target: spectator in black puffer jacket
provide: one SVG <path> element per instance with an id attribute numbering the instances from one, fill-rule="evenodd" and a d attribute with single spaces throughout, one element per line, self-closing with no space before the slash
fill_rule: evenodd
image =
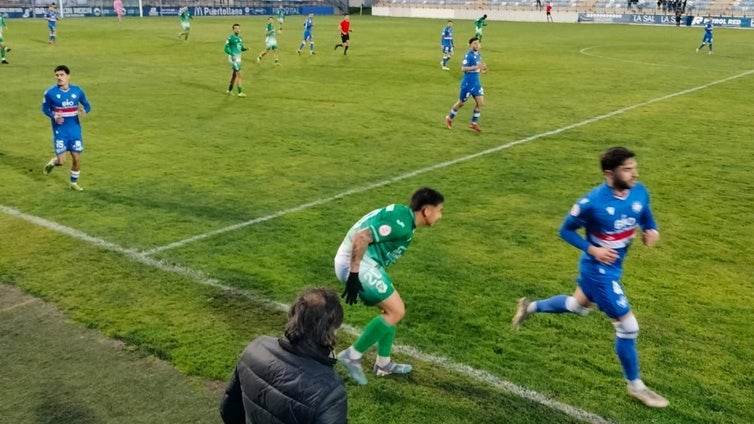
<path id="1" fill-rule="evenodd" d="M 224 423 L 229 424 L 305 423 L 330 424 L 347 422 L 347 399 L 342 378 L 334 372 L 336 333 L 343 320 L 343 310 L 336 292 L 325 288 L 312 288 L 301 293 L 289 310 L 284 336 L 278 339 L 267 336 L 259 336 L 244 351 L 231 377 L 222 400 L 220 411 Z"/>

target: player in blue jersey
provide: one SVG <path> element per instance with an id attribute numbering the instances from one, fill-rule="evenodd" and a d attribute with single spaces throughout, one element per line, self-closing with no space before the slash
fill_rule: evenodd
<path id="1" fill-rule="evenodd" d="M 313 13 L 310 13 L 304 23 L 303 39 L 297 49 L 297 53 L 300 55 L 302 50 L 307 42 L 309 43 L 310 54 L 313 55 L 315 54 L 314 49 L 314 41 L 312 32 L 313 24 Z"/>
<path id="2" fill-rule="evenodd" d="M 580 260 L 578 284 L 572 296 L 558 295 L 544 300 L 530 301 L 526 298 L 519 299 L 517 311 L 512 321 L 513 329 L 518 329 L 524 320 L 536 313 L 572 313 L 583 316 L 588 314 L 595 303 L 610 318 L 616 331 L 615 351 L 620 361 L 627 384 L 628 393 L 648 406 L 659 408 L 667 406 L 669 401 L 648 388 L 639 377 L 639 365 L 636 339 L 639 333 L 639 324 L 632 311 L 621 281 L 624 259 L 630 245 L 639 232 L 644 245 L 653 246 L 659 239 L 659 233 L 650 206 L 649 194 L 645 186 L 638 182 L 637 162 L 634 153 L 624 147 L 611 147 L 601 155 L 601 166 L 606 182 L 593 189 L 574 204 L 560 229 L 560 235 L 567 242 L 583 252 Z M 585 238 L 581 238 L 577 230 L 585 228 Z"/>
<path id="3" fill-rule="evenodd" d="M 451 57 L 453 53 L 454 46 L 453 35 L 453 24 L 452 20 L 448 20 L 446 26 L 443 30 L 441 38 L 441 47 L 443 56 L 441 63 L 441 68 L 444 70 L 450 70 L 447 64 Z"/>
<path id="4" fill-rule="evenodd" d="M 49 6 L 45 17 L 48 23 L 49 35 L 48 44 L 54 45 L 56 42 L 56 24 L 60 17 L 58 12 L 54 3 Z"/>
<path id="5" fill-rule="evenodd" d="M 90 112 L 91 108 L 83 90 L 79 87 L 69 83 L 70 70 L 66 65 L 59 65 L 54 70 L 57 83 L 44 93 L 41 111 L 51 119 L 53 138 L 53 145 L 55 156 L 44 167 L 43 171 L 47 175 L 57 166 L 64 165 L 66 158 L 66 152 L 70 152 L 72 163 L 70 171 L 70 188 L 76 191 L 84 191 L 78 184 L 80 173 L 80 156 L 83 151 L 83 142 L 80 118 Z"/>
<path id="6" fill-rule="evenodd" d="M 464 74 L 460 87 L 459 98 L 452 107 L 450 113 L 445 119 L 447 128 L 452 129 L 453 120 L 456 116 L 459 110 L 463 106 L 470 96 L 474 98 L 476 104 L 472 116 L 472 121 L 468 127 L 478 132 L 482 131 L 478 123 L 484 101 L 483 87 L 481 85 L 479 73 L 487 73 L 487 67 L 482 61 L 480 50 L 480 42 L 478 38 L 474 37 L 469 40 L 470 49 L 462 61 L 462 70 Z"/>
<path id="7" fill-rule="evenodd" d="M 393 374 L 406 374 L 412 371 L 412 365 L 395 363 L 390 357 L 397 325 L 405 315 L 405 305 L 385 268 L 394 263 L 404 254 L 412 240 L 417 227 L 432 227 L 442 216 L 444 197 L 434 189 L 424 187 L 414 191 L 409 206 L 392 204 L 366 214 L 350 228 L 340 246 L 334 260 L 335 275 L 346 286 L 342 295 L 349 305 L 357 303 L 359 297 L 367 306 L 376 306 L 380 312 L 366 327 L 355 343 L 337 355 L 339 362 L 345 366 L 350 376 L 359 386 L 368 383 L 362 369 L 361 360 L 365 352 L 377 344 L 377 357 L 373 370 L 378 377 Z"/>
<path id="8" fill-rule="evenodd" d="M 712 44 L 713 40 L 713 26 L 712 21 L 710 17 L 708 17 L 702 42 L 701 42 L 700 46 L 695 49 L 698 53 L 705 44 L 708 45 L 709 54 L 712 54 L 712 50 L 713 48 Z"/>

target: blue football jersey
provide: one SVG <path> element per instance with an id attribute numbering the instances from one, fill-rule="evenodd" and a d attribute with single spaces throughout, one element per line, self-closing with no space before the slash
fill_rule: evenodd
<path id="1" fill-rule="evenodd" d="M 453 31 L 452 27 L 448 26 L 446 26 L 442 32 L 441 43 L 442 46 L 453 46 Z"/>
<path id="2" fill-rule="evenodd" d="M 481 52 L 474 52 L 473 50 L 469 50 L 465 56 L 462 63 L 462 67 L 473 67 L 481 62 Z M 465 71 L 462 82 L 464 84 L 479 84 L 479 72 L 481 72 L 477 69 L 470 71 Z"/>
<path id="3" fill-rule="evenodd" d="M 584 251 L 580 264 L 582 271 L 591 267 L 609 268 L 616 275 L 620 275 L 622 271 L 622 264 L 629 247 L 636 235 L 637 229 L 642 230 L 658 229 L 651 211 L 649 194 L 645 186 L 637 182 L 624 198 L 617 197 L 606 183 L 595 188 L 576 202 L 561 226 L 560 233 L 565 240 Z M 597 260 L 585 252 L 590 245 L 615 249 L 619 255 L 619 259 L 611 265 L 600 264 Z M 583 227 L 587 233 L 583 239 L 575 231 Z"/>
<path id="4" fill-rule="evenodd" d="M 46 115 L 51 118 L 52 129 L 57 138 L 81 138 L 81 129 L 78 115 L 79 111 L 79 105 L 83 106 L 84 110 L 88 113 L 91 109 L 90 104 L 86 97 L 84 92 L 80 87 L 70 84 L 67 90 L 62 90 L 59 86 L 55 85 L 48 89 L 44 94 L 42 104 L 42 112 Z M 56 115 L 63 118 L 63 124 L 58 124 L 54 119 Z"/>

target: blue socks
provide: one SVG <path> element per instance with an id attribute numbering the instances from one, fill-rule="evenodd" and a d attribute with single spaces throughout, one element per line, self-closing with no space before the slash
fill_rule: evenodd
<path id="1" fill-rule="evenodd" d="M 536 301 L 536 311 L 546 313 L 561 313 L 570 312 L 566 307 L 566 301 L 568 297 L 567 295 L 558 295 L 548 299 L 540 300 Z"/>
<path id="2" fill-rule="evenodd" d="M 615 342 L 615 351 L 620 360 L 626 380 L 631 381 L 635 380 L 639 378 L 639 368 L 638 355 L 636 345 L 636 339 L 627 339 L 616 337 Z"/>

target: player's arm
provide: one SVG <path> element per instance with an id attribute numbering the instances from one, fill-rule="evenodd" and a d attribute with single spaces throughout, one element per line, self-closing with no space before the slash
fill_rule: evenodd
<path id="1" fill-rule="evenodd" d="M 80 93 L 79 102 L 82 107 L 80 111 L 80 115 L 81 114 L 84 116 L 90 112 L 91 110 L 91 106 L 83 90 Z"/>
<path id="2" fill-rule="evenodd" d="M 481 62 L 479 62 L 472 66 L 462 66 L 462 71 L 465 72 L 470 72 L 478 70 L 482 70 L 483 63 Z"/>
<path id="3" fill-rule="evenodd" d="M 363 289 L 360 279 L 359 274 L 360 263 L 369 245 L 374 240 L 370 228 L 365 228 L 355 232 L 353 236 L 352 247 L 349 268 L 349 274 L 341 297 L 345 298 L 346 304 L 351 305 L 358 303 L 358 295 Z"/>
<path id="4" fill-rule="evenodd" d="M 608 265 L 614 263 L 618 259 L 618 254 L 614 249 L 596 246 L 590 243 L 577 232 L 580 228 L 584 227 L 585 217 L 589 212 L 584 210 L 577 202 L 571 210 L 561 226 L 559 233 L 562 239 L 573 246 L 595 258 L 599 262 Z"/>
<path id="5" fill-rule="evenodd" d="M 651 246 L 657 243 L 660 237 L 656 222 L 650 207 L 649 197 L 647 197 L 647 202 L 640 218 L 639 222 L 642 232 L 642 242 L 647 246 Z"/>
<path id="6" fill-rule="evenodd" d="M 370 228 L 364 228 L 356 232 L 353 237 L 352 249 L 350 259 L 350 272 L 354 273 L 358 273 L 360 268 L 360 263 L 368 247 L 374 240 Z"/>
<path id="7" fill-rule="evenodd" d="M 54 114 L 52 106 L 52 103 L 49 98 L 47 93 L 46 91 L 43 97 L 43 101 L 41 107 L 42 112 L 47 116 L 50 118 L 54 118 Z"/>

